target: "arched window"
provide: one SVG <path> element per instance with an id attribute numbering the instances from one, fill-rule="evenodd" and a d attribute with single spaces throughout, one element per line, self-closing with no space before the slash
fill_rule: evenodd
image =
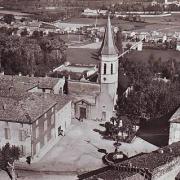
<path id="1" fill-rule="evenodd" d="M 107 66 L 105 62 L 104 64 L 104 74 L 106 74 L 106 70 Z"/>
<path id="2" fill-rule="evenodd" d="M 113 74 L 113 64 L 111 64 L 111 74 Z"/>

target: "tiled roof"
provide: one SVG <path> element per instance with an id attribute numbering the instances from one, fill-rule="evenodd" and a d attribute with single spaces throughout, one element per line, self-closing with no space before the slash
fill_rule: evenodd
<path id="1" fill-rule="evenodd" d="M 45 94 L 37 93 L 24 93 L 26 94 L 21 93 L 18 97 L 18 94 L 10 95 L 9 95 L 7 91 L 7 96 L 1 97 L 0 98 L 0 120 L 5 121 L 9 121 L 27 123 L 31 123 L 41 116 L 53 106 L 57 103 L 51 98 L 46 97 L 46 95 Z"/>
<path id="2" fill-rule="evenodd" d="M 2 97 L 0 93 L 0 121 L 8 121 L 26 123 L 32 123 L 45 113 L 51 108 L 56 105 L 57 110 L 61 109 L 61 108 L 71 100 L 69 97 L 65 96 L 51 94 L 41 93 L 19 93 L 19 94 L 15 92 L 10 94 L 7 92 Z"/>
<path id="3" fill-rule="evenodd" d="M 57 111 L 58 110 L 62 109 L 65 105 L 71 101 L 72 101 L 72 97 L 71 97 L 67 95 L 52 94 L 46 94 L 46 95 L 51 97 L 49 98 L 51 98 L 57 103 L 56 106 Z"/>
<path id="4" fill-rule="evenodd" d="M 89 178 L 86 179 L 89 180 L 95 180 L 99 179 L 102 180 L 100 179 L 105 180 L 125 180 L 123 179 L 128 178 L 135 175 L 135 174 L 139 174 L 138 173 L 132 172 L 127 172 L 123 171 L 119 172 L 118 170 L 110 170 L 106 171 L 100 174 L 97 175 L 99 176 L 93 176 Z"/>
<path id="5" fill-rule="evenodd" d="M 34 77 L 22 76 L 0 75 L 0 89 L 8 89 L 9 87 L 13 87 L 13 88 L 18 90 L 27 91 L 37 86 L 40 88 L 44 88 L 51 89 L 57 84 L 60 79 L 59 78 L 45 77 Z"/>
<path id="6" fill-rule="evenodd" d="M 142 176 L 138 173 L 136 172 L 132 172 L 122 171 L 124 170 L 120 171 L 116 170 L 112 167 L 109 166 L 109 167 L 100 168 L 100 169 L 87 173 L 88 174 L 79 175 L 79 180 L 84 180 L 82 179 L 91 180 L 99 180 L 97 179 L 102 180 L 126 180 L 124 179 L 132 180 L 136 180 L 134 179 L 140 180 Z"/>
<path id="7" fill-rule="evenodd" d="M 134 157 L 116 165 L 116 166 L 127 165 L 127 166 L 131 164 L 131 166 L 132 166 L 140 168 L 147 168 L 151 173 L 159 167 L 171 162 L 178 157 L 180 157 L 180 142 L 176 142 L 168 146 L 166 146 L 163 148 L 162 149 L 163 153 L 159 151 L 161 150 L 159 149 L 157 150 L 150 153 L 149 153 Z"/>
<path id="8" fill-rule="evenodd" d="M 68 81 L 68 91 L 70 95 L 75 95 L 79 96 L 79 95 L 81 96 L 86 95 L 95 96 L 99 94 L 100 92 L 100 85 L 96 83 L 85 82 L 75 81 Z"/>

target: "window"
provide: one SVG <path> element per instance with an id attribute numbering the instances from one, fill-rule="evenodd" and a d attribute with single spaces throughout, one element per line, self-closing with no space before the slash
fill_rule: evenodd
<path id="1" fill-rule="evenodd" d="M 52 130 L 51 128 L 51 138 L 54 138 L 55 136 L 54 131 L 55 131 L 54 127 Z"/>
<path id="2" fill-rule="evenodd" d="M 104 64 L 104 74 L 106 74 L 106 70 L 107 66 L 105 62 Z"/>
<path id="3" fill-rule="evenodd" d="M 48 130 L 47 129 L 47 121 L 48 120 L 44 121 L 44 131 Z"/>
<path id="4" fill-rule="evenodd" d="M 44 144 L 47 144 L 48 141 L 47 134 L 44 136 Z"/>
<path id="5" fill-rule="evenodd" d="M 36 123 L 36 127 L 39 123 L 39 122 L 37 119 L 35 123 Z"/>
<path id="6" fill-rule="evenodd" d="M 54 114 L 52 114 L 51 119 L 51 125 L 55 124 L 54 123 L 54 116 L 55 118 Z"/>
<path id="7" fill-rule="evenodd" d="M 47 113 L 45 113 L 44 116 L 44 118 L 47 118 Z"/>
<path id="8" fill-rule="evenodd" d="M 10 129 L 11 128 L 7 127 L 5 129 L 5 139 L 10 139 L 11 138 L 10 133 Z"/>
<path id="9" fill-rule="evenodd" d="M 20 129 L 19 132 L 19 140 L 21 141 L 25 141 L 25 131 L 22 129 Z"/>
<path id="10" fill-rule="evenodd" d="M 25 146 L 21 145 L 19 146 L 20 152 L 20 156 L 24 156 L 25 154 Z"/>
<path id="11" fill-rule="evenodd" d="M 39 136 L 39 127 L 37 127 L 36 130 L 36 138 L 40 137 Z"/>
<path id="12" fill-rule="evenodd" d="M 113 64 L 111 64 L 111 74 L 113 74 Z"/>

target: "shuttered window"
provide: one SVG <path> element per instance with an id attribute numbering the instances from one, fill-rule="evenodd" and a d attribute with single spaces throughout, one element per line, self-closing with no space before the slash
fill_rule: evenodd
<path id="1" fill-rule="evenodd" d="M 111 64 L 111 74 L 113 74 L 113 64 Z"/>
<path id="2" fill-rule="evenodd" d="M 47 129 L 47 120 L 45 120 L 44 123 L 44 131 L 48 130 Z"/>
<path id="3" fill-rule="evenodd" d="M 5 129 L 5 139 L 10 139 L 11 138 L 10 133 L 10 128 L 8 127 L 6 128 Z"/>
<path id="4" fill-rule="evenodd" d="M 21 141 L 25 141 L 25 131 L 22 129 L 20 129 L 19 132 L 19 140 Z"/>
<path id="5" fill-rule="evenodd" d="M 105 62 L 104 67 L 104 74 L 106 74 L 106 70 L 107 66 Z"/>

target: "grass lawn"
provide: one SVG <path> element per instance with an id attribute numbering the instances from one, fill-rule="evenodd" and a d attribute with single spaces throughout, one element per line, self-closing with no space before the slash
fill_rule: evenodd
<path id="1" fill-rule="evenodd" d="M 179 51 L 171 50 L 157 50 L 149 49 L 145 49 L 142 51 L 132 51 L 128 54 L 125 56 L 129 59 L 133 61 L 135 61 L 148 62 L 150 55 L 153 54 L 155 60 L 159 59 L 161 56 L 161 59 L 162 61 L 166 61 L 170 59 L 171 58 L 175 59 L 178 62 L 180 62 L 180 53 Z M 92 64 L 99 64 L 99 60 L 100 61 L 97 56 L 98 49 L 78 48 L 68 48 L 67 55 L 67 60 L 73 64 L 87 64 L 85 65 Z"/>
<path id="2" fill-rule="evenodd" d="M 126 56 L 127 58 L 132 60 L 135 61 L 139 61 L 148 62 L 150 55 L 153 54 L 155 60 L 156 60 L 161 57 L 162 62 L 163 61 L 166 61 L 170 59 L 171 58 L 175 59 L 176 61 L 180 62 L 180 53 L 179 51 L 171 50 L 157 50 L 149 49 L 145 49 L 142 51 L 134 51 L 130 53 L 127 55 Z"/>
<path id="3" fill-rule="evenodd" d="M 67 61 L 68 61 L 73 64 L 87 64 L 85 65 L 93 64 L 97 64 L 99 63 L 99 59 L 97 57 L 97 51 L 99 51 L 95 49 L 75 48 L 68 48 L 67 53 Z"/>

